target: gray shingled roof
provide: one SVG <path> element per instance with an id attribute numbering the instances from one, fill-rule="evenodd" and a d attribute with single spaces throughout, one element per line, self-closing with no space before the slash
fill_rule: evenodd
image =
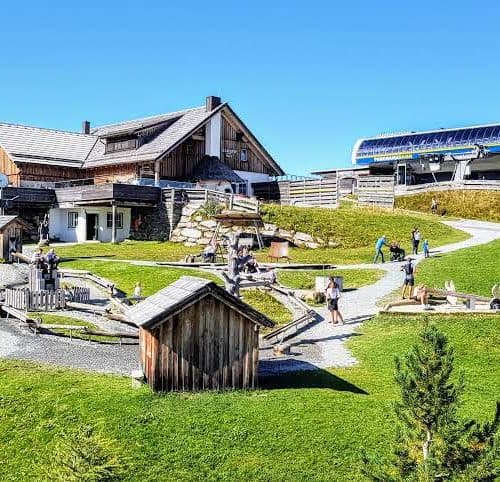
<path id="1" fill-rule="evenodd" d="M 153 161 L 167 151 L 177 146 L 183 139 L 196 130 L 213 115 L 221 109 L 225 104 L 220 104 L 222 105 L 208 113 L 204 107 L 188 110 L 176 121 L 149 142 L 132 151 L 131 150 L 105 154 L 105 144 L 102 140 L 97 143 L 85 162 L 84 167 L 93 167 L 104 165 L 127 163 L 131 163 L 141 161 Z M 99 135 L 103 135 L 102 132 L 115 133 L 109 125 L 104 131 L 96 130 Z M 139 121 L 132 121 L 129 126 L 129 129 L 139 128 Z M 115 124 L 123 131 L 127 123 Z"/>
<path id="2" fill-rule="evenodd" d="M 180 279 L 134 306 L 127 313 L 127 317 L 138 326 L 145 328 L 153 328 L 166 318 L 174 315 L 193 303 L 198 301 L 207 296 L 212 295 L 237 311 L 254 323 L 268 327 L 274 327 L 274 322 L 239 299 L 230 294 L 212 281 L 200 278 L 183 275 Z"/>
<path id="3" fill-rule="evenodd" d="M 4 216 L 0 216 L 0 229 L 2 229 L 11 222 L 17 218 L 17 216 L 13 215 L 2 215 Z M 22 224 L 26 224 L 25 222 L 21 220 Z"/>
<path id="4" fill-rule="evenodd" d="M 80 167 L 97 140 L 95 136 L 49 129 L 12 124 L 0 123 L 0 146 L 4 148 L 12 159 L 19 162 L 44 163 L 48 162 L 58 165 Z"/>
<path id="5" fill-rule="evenodd" d="M 194 182 L 198 181 L 217 180 L 224 180 L 233 183 L 244 183 L 243 179 L 239 176 L 226 164 L 225 164 L 216 157 L 204 156 L 195 167 L 190 175 L 190 179 Z"/>

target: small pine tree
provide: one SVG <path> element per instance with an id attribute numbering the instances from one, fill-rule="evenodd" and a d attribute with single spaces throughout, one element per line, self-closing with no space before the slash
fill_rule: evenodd
<path id="1" fill-rule="evenodd" d="M 120 460 L 112 443 L 101 436 L 95 434 L 93 428 L 89 426 L 82 426 L 74 433 L 63 437 L 56 447 L 54 457 L 47 474 L 48 480 L 69 482 L 73 481 L 90 482 L 119 480 L 123 474 L 126 466 L 123 458 Z"/>
<path id="2" fill-rule="evenodd" d="M 401 400 L 394 405 L 395 414 L 398 422 L 392 460 L 388 461 L 381 461 L 363 454 L 364 474 L 376 481 L 417 481 L 422 482 L 442 480 L 493 481 L 500 475 L 500 444 L 499 437 L 500 415 L 500 403 L 497 402 L 496 413 L 492 422 L 483 424 L 472 420 L 461 420 L 458 416 L 457 411 L 464 388 L 463 375 L 455 382 L 451 379 L 454 361 L 453 350 L 444 334 L 433 325 L 425 327 L 420 336 L 420 340 L 403 359 L 396 358 L 396 368 L 395 379 L 401 390 Z"/>

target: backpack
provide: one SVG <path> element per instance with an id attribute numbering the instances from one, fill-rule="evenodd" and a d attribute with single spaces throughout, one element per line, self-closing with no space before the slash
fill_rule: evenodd
<path id="1" fill-rule="evenodd" d="M 409 276 L 413 274 L 413 266 L 410 261 L 404 267 L 405 274 Z"/>

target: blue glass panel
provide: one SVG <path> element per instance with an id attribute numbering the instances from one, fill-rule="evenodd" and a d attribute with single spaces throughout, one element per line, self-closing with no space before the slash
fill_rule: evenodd
<path id="1" fill-rule="evenodd" d="M 490 137 L 492 141 L 497 141 L 500 135 L 500 126 L 495 126 L 493 129 L 493 131 Z"/>

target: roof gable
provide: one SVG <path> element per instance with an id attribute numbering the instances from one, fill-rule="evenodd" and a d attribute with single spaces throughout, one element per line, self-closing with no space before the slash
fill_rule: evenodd
<path id="1" fill-rule="evenodd" d="M 184 276 L 175 282 L 139 303 L 129 310 L 127 317 L 140 327 L 152 329 L 167 318 L 173 316 L 193 304 L 208 296 L 213 296 L 236 311 L 255 324 L 268 327 L 274 326 L 274 322 L 239 299 L 230 294 L 210 280 L 188 276 Z"/>
<path id="2" fill-rule="evenodd" d="M 24 227 L 26 227 L 27 223 L 21 218 L 15 215 L 4 215 L 0 216 L 0 229 L 4 229 L 10 224 L 15 221 L 16 221 Z"/>

